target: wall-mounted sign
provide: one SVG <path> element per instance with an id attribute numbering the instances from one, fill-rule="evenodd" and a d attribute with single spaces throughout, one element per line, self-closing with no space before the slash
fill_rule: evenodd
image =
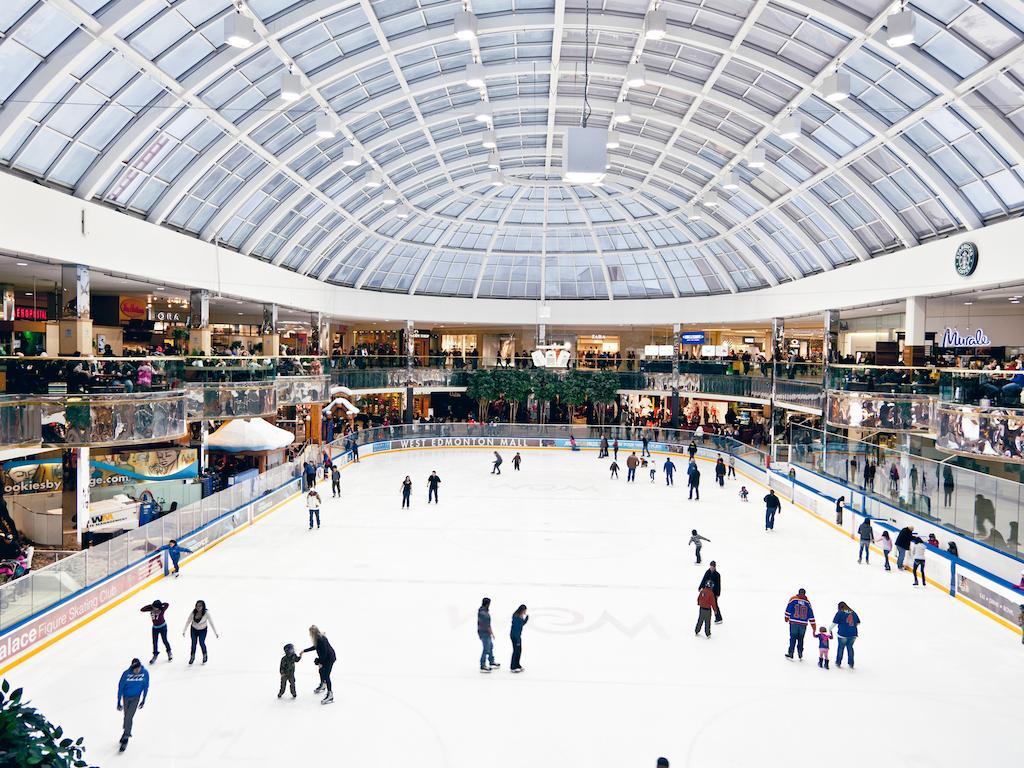
<path id="1" fill-rule="evenodd" d="M 965 277 L 970 276 L 975 271 L 978 261 L 979 252 L 975 243 L 971 242 L 964 242 L 957 248 L 954 259 L 954 265 L 958 274 Z"/>
<path id="2" fill-rule="evenodd" d="M 983 347 L 991 345 L 991 341 L 979 327 L 972 335 L 965 336 L 960 334 L 957 328 L 951 328 L 947 327 L 943 334 L 940 347 Z"/>
<path id="3" fill-rule="evenodd" d="M 684 332 L 680 334 L 680 344 L 687 345 L 704 345 L 706 338 L 706 332 Z"/>
<path id="4" fill-rule="evenodd" d="M 145 300 L 134 297 L 121 296 L 119 300 L 119 318 L 120 322 L 124 322 L 132 320 L 143 320 L 147 319 L 147 304 Z"/>
<path id="5" fill-rule="evenodd" d="M 753 344 L 757 343 L 756 337 L 752 336 L 747 336 L 743 337 L 743 344 Z"/>
<path id="6" fill-rule="evenodd" d="M 14 320 L 39 321 L 45 321 L 49 319 L 46 307 L 33 307 L 17 306 L 14 311 Z"/>
<path id="7" fill-rule="evenodd" d="M 188 311 L 187 310 L 178 310 L 156 311 L 154 314 L 154 320 L 167 323 L 185 323 L 188 318 Z"/>

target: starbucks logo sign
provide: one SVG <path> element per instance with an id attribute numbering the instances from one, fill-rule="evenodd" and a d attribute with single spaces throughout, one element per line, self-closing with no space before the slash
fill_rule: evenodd
<path id="1" fill-rule="evenodd" d="M 971 242 L 963 242 L 957 249 L 954 260 L 955 269 L 959 275 L 966 277 L 971 275 L 975 271 L 978 261 L 978 249 L 975 243 Z"/>

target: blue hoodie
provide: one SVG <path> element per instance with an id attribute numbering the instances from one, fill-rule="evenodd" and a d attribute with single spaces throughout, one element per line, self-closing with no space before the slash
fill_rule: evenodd
<path id="1" fill-rule="evenodd" d="M 124 698 L 133 698 L 141 696 L 143 703 L 148 694 L 149 682 L 149 673 L 144 667 L 137 673 L 130 668 L 123 672 L 118 685 L 118 697 L 117 702 L 120 707 Z"/>
<path id="2" fill-rule="evenodd" d="M 183 547 L 179 544 L 173 545 L 175 546 L 168 545 L 167 550 L 172 563 L 178 564 L 180 558 L 183 553 L 192 553 L 193 550 Z"/>
<path id="3" fill-rule="evenodd" d="M 858 637 L 858 626 L 860 622 L 859 616 L 853 611 L 843 611 L 839 610 L 835 615 L 832 622 L 837 625 L 838 635 L 843 638 Z"/>
<path id="4" fill-rule="evenodd" d="M 521 617 L 517 614 L 513 614 L 511 621 L 511 628 L 510 637 L 515 640 L 520 640 L 521 638 L 523 627 L 528 621 L 529 617 Z"/>

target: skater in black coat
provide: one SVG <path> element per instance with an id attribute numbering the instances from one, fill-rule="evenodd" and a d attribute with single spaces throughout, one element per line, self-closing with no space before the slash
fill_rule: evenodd
<path id="1" fill-rule="evenodd" d="M 514 456 L 512 460 L 514 470 L 519 472 L 522 458 L 518 451 Z"/>
<path id="2" fill-rule="evenodd" d="M 897 536 L 895 543 L 897 551 L 897 566 L 898 570 L 903 570 L 904 562 L 907 552 L 910 548 L 914 537 L 914 530 L 913 526 L 907 526 L 902 529 Z"/>
<path id="3" fill-rule="evenodd" d="M 776 495 L 774 490 L 770 490 L 763 500 L 766 506 L 765 530 L 774 530 L 774 525 L 775 515 L 780 512 L 781 507 L 781 503 Z"/>
<path id="4" fill-rule="evenodd" d="M 438 503 L 438 487 L 441 482 L 440 478 L 434 470 L 432 472 L 427 481 L 428 487 L 428 505 L 430 501 L 433 497 L 434 504 Z"/>
<path id="5" fill-rule="evenodd" d="M 324 634 L 322 634 L 316 625 L 312 625 L 309 630 L 313 645 L 303 650 L 303 654 L 312 651 L 316 652 L 317 657 L 314 662 L 319 668 L 320 683 L 313 693 L 318 694 L 326 689 L 326 694 L 321 703 L 326 704 L 333 702 L 332 684 L 330 676 L 336 657 L 335 651 Z"/>
<path id="6" fill-rule="evenodd" d="M 716 463 L 715 470 L 716 480 L 719 485 L 724 487 L 724 483 L 726 472 L 726 466 L 722 457 L 719 456 Z"/>
<path id="7" fill-rule="evenodd" d="M 723 619 L 720 609 L 721 581 L 721 576 L 717 569 L 715 561 L 710 561 L 708 569 L 705 572 L 698 585 L 698 590 L 709 582 L 716 599 L 714 611 L 715 611 L 715 623 L 722 623 Z"/>
<path id="8" fill-rule="evenodd" d="M 402 483 L 401 489 L 402 491 L 402 508 L 406 508 L 410 507 L 412 484 L 410 477 L 406 476 Z"/>
<path id="9" fill-rule="evenodd" d="M 688 473 L 689 499 L 694 499 L 699 500 L 699 495 L 700 473 L 695 463 L 693 464 Z"/>

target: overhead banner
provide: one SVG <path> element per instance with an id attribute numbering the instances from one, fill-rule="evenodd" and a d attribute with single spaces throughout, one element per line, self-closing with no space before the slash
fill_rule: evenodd
<path id="1" fill-rule="evenodd" d="M 149 451 L 117 453 L 90 460 L 90 485 L 94 487 L 99 486 L 108 486 L 132 483 L 190 479 L 198 476 L 198 450 L 191 448 L 162 448 Z"/>
<path id="2" fill-rule="evenodd" d="M 22 459 L 7 461 L 2 464 L 2 471 L 4 491 L 4 495 L 57 492 L 62 490 L 62 460 L 58 457 L 41 459 L 37 458 Z"/>

